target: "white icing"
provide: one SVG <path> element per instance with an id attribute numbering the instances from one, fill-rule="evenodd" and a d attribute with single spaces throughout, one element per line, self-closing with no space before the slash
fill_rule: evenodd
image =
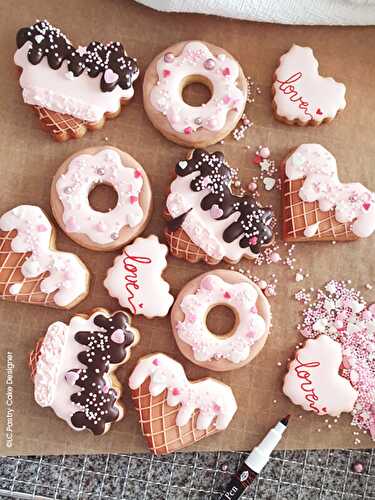
<path id="1" fill-rule="evenodd" d="M 137 238 L 134 243 L 126 247 L 121 255 L 116 257 L 113 265 L 108 271 L 104 284 L 111 296 L 117 298 L 121 306 L 129 309 L 134 314 L 141 314 L 149 318 L 157 316 L 166 316 L 174 300 L 173 296 L 169 292 L 170 286 L 161 276 L 167 265 L 166 256 L 168 252 L 167 246 L 159 243 L 157 236 L 152 235 L 146 238 Z"/>
<path id="2" fill-rule="evenodd" d="M 139 202 L 139 198 L 143 185 L 143 178 L 141 173 L 133 168 L 124 165 L 118 152 L 111 149 L 104 149 L 93 155 L 85 154 L 75 156 L 70 163 L 66 172 L 59 177 L 56 182 L 56 190 L 63 207 L 63 220 L 67 233 L 73 232 L 87 235 L 92 241 L 98 244 L 105 244 L 112 243 L 122 228 L 126 226 L 135 227 L 144 219 L 144 214 Z M 118 199 L 117 206 L 107 212 L 100 212 L 93 209 L 90 205 L 88 196 L 93 187 L 101 183 L 110 184 L 117 191 Z"/>
<path id="3" fill-rule="evenodd" d="M 68 62 L 64 61 L 59 69 L 55 70 L 50 68 L 46 57 L 35 66 L 28 61 L 27 54 L 32 44 L 29 40 L 14 54 L 14 63 L 23 69 L 20 78 L 20 85 L 23 90 L 23 98 L 25 103 L 40 106 L 57 112 L 64 113 L 89 122 L 97 122 L 101 120 L 105 113 L 116 113 L 119 109 L 121 99 L 130 99 L 134 93 L 133 87 L 124 90 L 118 85 L 110 92 L 102 92 L 100 88 L 101 74 L 94 78 L 89 77 L 86 69 L 79 77 L 69 77 Z M 138 73 L 133 76 L 133 81 L 137 78 Z"/>
<path id="4" fill-rule="evenodd" d="M 346 105 L 345 96 L 346 89 L 344 84 L 336 82 L 333 78 L 319 76 L 318 63 L 311 48 L 293 45 L 289 51 L 280 58 L 280 64 L 275 73 L 276 80 L 272 86 L 275 92 L 274 99 L 277 114 L 290 120 L 298 119 L 303 122 L 312 120 L 320 122 L 327 118 L 334 118 L 339 110 L 344 109 Z"/>
<path id="5" fill-rule="evenodd" d="M 298 195 L 304 202 L 318 202 L 320 210 L 325 211 L 334 210 L 336 220 L 341 223 L 353 223 L 351 228 L 354 234 L 359 237 L 369 237 L 375 229 L 375 193 L 371 192 L 360 183 L 343 183 L 339 180 L 335 157 L 320 144 L 301 144 L 286 161 L 285 170 L 288 180 L 305 179 Z"/>
<path id="6" fill-rule="evenodd" d="M 214 220 L 207 211 L 202 210 L 201 205 L 201 200 L 208 194 L 209 190 L 193 191 L 190 187 L 190 183 L 195 177 L 199 175 L 199 172 L 194 172 L 184 177 L 179 176 L 172 182 L 166 204 L 168 210 L 173 219 L 185 213 L 192 208 L 185 218 L 181 227 L 195 244 L 201 248 L 209 256 L 219 260 L 225 257 L 232 261 L 239 261 L 243 256 L 254 257 L 249 247 L 241 248 L 237 239 L 228 244 L 222 237 L 225 230 L 230 224 L 238 219 L 240 214 L 238 212 L 223 220 Z"/>
<path id="7" fill-rule="evenodd" d="M 192 294 L 185 295 L 180 306 L 184 314 L 184 320 L 176 324 L 176 330 L 180 339 L 192 347 L 194 358 L 198 361 L 207 361 L 219 359 L 225 359 L 235 363 L 239 363 L 247 359 L 251 352 L 251 348 L 266 332 L 266 325 L 264 319 L 257 313 L 256 304 L 258 297 L 257 290 L 247 281 L 234 284 L 228 283 L 218 276 L 214 275 L 208 275 L 201 280 L 199 288 Z M 209 310 L 217 304 L 222 304 L 232 308 L 235 312 L 237 320 L 233 333 L 228 337 L 220 337 L 213 334 L 208 330 L 206 323 L 206 317 Z"/>
<path id="8" fill-rule="evenodd" d="M 201 127 L 211 131 L 217 131 L 222 129 L 226 122 L 228 112 L 232 109 L 242 109 L 246 96 L 244 92 L 238 88 L 236 82 L 239 76 L 239 65 L 232 57 L 222 54 L 217 57 L 213 55 L 204 43 L 197 41 L 186 43 L 180 55 L 175 57 L 172 62 L 166 62 L 163 55 L 157 63 L 158 82 L 152 89 L 150 96 L 151 102 L 155 108 L 166 116 L 172 128 L 181 133 L 190 133 L 197 130 Z M 193 75 L 203 77 L 210 81 L 212 88 L 212 98 L 202 106 L 191 106 L 184 102 L 181 95 L 181 85 L 184 79 Z M 215 65 L 214 69 L 206 69 L 204 64 L 207 59 L 213 60 Z"/>
<path id="9" fill-rule="evenodd" d="M 342 349 L 340 344 L 324 334 L 317 338 L 308 340 L 303 348 L 297 350 L 295 359 L 290 363 L 289 370 L 284 381 L 283 391 L 296 405 L 300 405 L 307 411 L 312 411 L 319 415 L 327 414 L 336 417 L 343 412 L 351 412 L 359 393 L 353 388 L 348 380 L 338 374 L 342 360 Z"/>
<path id="10" fill-rule="evenodd" d="M 189 382 L 181 365 L 164 354 L 152 354 L 140 360 L 129 378 L 129 387 L 133 390 L 138 389 L 150 377 L 149 391 L 152 396 L 157 396 L 167 389 L 167 404 L 172 407 L 181 405 L 176 418 L 176 425 L 180 427 L 186 425 L 191 418 L 195 410 L 199 411 L 197 422 L 197 428 L 202 430 L 208 429 L 213 422 L 218 430 L 224 430 L 229 424 L 237 409 L 237 403 L 230 387 L 212 378 L 208 378 L 195 382 Z"/>
<path id="11" fill-rule="evenodd" d="M 40 290 L 44 293 L 51 293 L 57 291 L 54 297 L 54 302 L 61 307 L 67 306 L 86 293 L 88 278 L 87 270 L 80 260 L 74 254 L 51 249 L 50 244 L 52 233 L 52 225 L 39 207 L 28 205 L 21 205 L 0 216 L 0 230 L 5 231 L 17 230 L 17 235 L 11 240 L 11 249 L 17 253 L 31 252 L 30 256 L 26 259 L 21 268 L 21 272 L 25 278 L 32 278 L 48 271 L 49 275 L 40 282 Z M 13 288 L 11 293 L 15 292 L 17 288 Z"/>
<path id="12" fill-rule="evenodd" d="M 78 360 L 78 353 L 89 349 L 75 340 L 76 333 L 82 331 L 99 332 L 103 330 L 94 323 L 95 316 L 104 312 L 95 312 L 88 319 L 78 316 L 74 316 L 68 325 L 61 322 L 56 322 L 50 325 L 44 338 L 36 366 L 36 372 L 34 378 L 34 393 L 36 401 L 41 407 L 51 407 L 57 416 L 66 421 L 73 430 L 81 431 L 85 428 L 76 428 L 71 421 L 72 415 L 78 411 L 82 410 L 82 406 L 71 401 L 71 397 L 74 393 L 79 392 L 82 388 L 67 381 L 65 375 L 73 370 L 83 370 L 88 368 Z M 112 387 L 111 378 L 105 375 L 107 386 Z"/>

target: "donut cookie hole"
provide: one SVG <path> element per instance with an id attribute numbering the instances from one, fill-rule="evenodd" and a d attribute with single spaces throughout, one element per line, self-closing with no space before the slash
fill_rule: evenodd
<path id="1" fill-rule="evenodd" d="M 210 307 L 207 313 L 206 318 L 206 327 L 211 334 L 216 337 L 224 339 L 229 338 L 234 334 L 237 327 L 239 323 L 239 318 L 237 313 L 233 308 L 226 304 L 218 304 Z"/>
<path id="2" fill-rule="evenodd" d="M 102 183 L 93 185 L 89 193 L 88 198 L 90 206 L 94 211 L 105 213 L 113 209 L 117 206 L 118 200 L 118 196 L 117 192 L 114 187 L 110 184 L 106 183 Z"/>
<path id="3" fill-rule="evenodd" d="M 213 92 L 213 88 L 212 84 L 209 79 L 203 77 L 199 75 L 194 75 L 184 78 L 181 83 L 180 88 L 181 97 L 184 102 L 190 106 L 195 107 L 200 107 L 206 104 L 211 100 Z"/>

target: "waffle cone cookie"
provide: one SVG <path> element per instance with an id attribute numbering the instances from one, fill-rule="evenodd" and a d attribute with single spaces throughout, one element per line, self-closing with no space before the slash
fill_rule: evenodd
<path id="1" fill-rule="evenodd" d="M 21 69 L 20 82 L 24 102 L 34 107 L 44 128 L 59 142 L 81 137 L 89 130 L 95 130 L 103 127 L 107 118 L 115 118 L 121 111 L 121 106 L 126 104 L 134 95 L 133 83 L 139 75 L 139 71 L 136 60 L 127 55 L 121 43 L 113 42 L 106 44 L 99 42 L 92 42 L 86 47 L 80 46 L 76 49 L 61 30 L 44 21 L 37 21 L 34 25 L 20 29 L 17 34 L 17 50 L 14 56 L 15 64 Z"/>
<path id="2" fill-rule="evenodd" d="M 229 424 L 237 409 L 237 404 L 232 391 L 230 387 L 215 379 L 207 378 L 193 382 L 189 382 L 181 365 L 166 355 L 159 353 L 149 355 L 140 359 L 137 364 L 129 379 L 134 404 L 139 416 L 139 421 L 149 449 L 156 455 L 161 455 L 177 451 L 226 428 Z"/>
<path id="3" fill-rule="evenodd" d="M 240 368 L 248 363 L 257 356 L 264 346 L 268 337 L 271 321 L 271 311 L 269 302 L 257 285 L 244 275 L 235 271 L 216 269 L 195 278 L 185 285 L 179 293 L 171 312 L 171 325 L 176 342 L 182 354 L 192 362 L 204 368 L 216 371 L 228 371 Z M 233 312 L 235 320 L 232 329 L 223 335 L 216 335 L 212 333 L 207 325 L 207 314 L 217 306 L 224 306 Z"/>
<path id="4" fill-rule="evenodd" d="M 281 56 L 279 65 L 274 74 L 272 90 L 273 96 L 273 109 L 275 118 L 289 125 L 308 126 L 318 126 L 332 121 L 340 111 L 346 107 L 345 95 L 346 89 L 344 84 L 336 82 L 332 77 L 323 77 L 319 74 L 317 61 L 311 48 L 293 45 L 287 53 Z"/>
<path id="5" fill-rule="evenodd" d="M 89 287 L 89 271 L 80 259 L 72 253 L 62 252 L 55 249 L 55 230 L 42 210 L 38 206 L 22 205 L 7 212 L 0 217 L 0 297 L 6 300 L 34 304 L 43 306 L 69 309 L 84 299 L 87 295 Z"/>
<path id="6" fill-rule="evenodd" d="M 203 261 L 209 264 L 217 264 L 223 260 L 232 264 L 239 262 L 242 257 L 253 259 L 260 253 L 263 247 L 269 245 L 273 239 L 273 229 L 274 219 L 272 210 L 261 206 L 252 195 L 236 195 L 232 191 L 235 173 L 226 162 L 222 152 L 209 153 L 201 149 L 195 149 L 187 160 L 181 160 L 176 166 L 176 179 L 172 182 L 166 204 L 166 216 L 168 220 L 165 233 L 172 255 L 183 258 L 193 263 Z"/>
<path id="7" fill-rule="evenodd" d="M 34 384 L 34 394 L 36 402 L 43 407 L 51 407 L 57 416 L 65 420 L 72 429 L 78 431 L 87 429 L 96 435 L 106 434 L 113 422 L 121 420 L 124 414 L 124 408 L 121 401 L 122 387 L 115 374 L 116 369 L 129 359 L 131 349 L 139 342 L 139 331 L 131 327 L 129 315 L 121 311 L 110 314 L 106 309 L 96 309 L 89 315 L 75 315 L 68 324 L 57 322 L 50 325 L 45 336 L 38 341 L 34 351 L 30 354 L 29 363 Z"/>
<path id="8" fill-rule="evenodd" d="M 342 183 L 338 176 L 336 161 L 333 155 L 322 146 L 318 144 L 302 144 L 288 155 L 281 168 L 282 188 L 283 238 L 287 241 L 348 241 L 370 236 L 375 229 L 375 194 L 359 183 Z"/>

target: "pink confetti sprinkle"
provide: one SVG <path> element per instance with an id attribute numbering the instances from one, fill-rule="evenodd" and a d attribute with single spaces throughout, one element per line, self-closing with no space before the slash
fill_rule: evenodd
<path id="1" fill-rule="evenodd" d="M 138 201 L 138 197 L 133 195 L 131 195 L 129 199 L 130 199 L 130 203 L 133 204 L 137 202 Z"/>
<path id="2" fill-rule="evenodd" d="M 191 134 L 193 130 L 192 131 L 192 127 L 186 127 L 184 130 L 184 134 L 189 135 Z"/>
<path id="3" fill-rule="evenodd" d="M 37 231 L 40 232 L 45 232 L 49 229 L 43 224 L 39 224 L 38 226 L 37 224 Z"/>
<path id="4" fill-rule="evenodd" d="M 223 103 L 225 104 L 229 104 L 231 100 L 230 96 L 226 95 L 224 95 L 223 99 Z"/>
<path id="5" fill-rule="evenodd" d="M 221 409 L 221 407 L 217 404 L 215 403 L 213 407 L 215 413 L 220 413 Z"/>
<path id="6" fill-rule="evenodd" d="M 227 290 L 224 294 L 224 298 L 229 299 L 231 298 L 231 296 L 229 292 Z"/>
<path id="7" fill-rule="evenodd" d="M 222 70 L 222 74 L 225 76 L 229 76 L 231 72 L 229 67 L 227 67 Z"/>
<path id="8" fill-rule="evenodd" d="M 162 75 L 163 73 L 163 77 L 166 78 L 171 75 L 171 71 L 167 69 L 164 69 Z"/>
<path id="9" fill-rule="evenodd" d="M 187 315 L 187 320 L 192 323 L 193 323 L 197 320 L 197 316 L 194 314 L 190 312 Z"/>
<path id="10" fill-rule="evenodd" d="M 158 358 L 156 358 L 152 361 L 153 365 L 158 366 L 160 365 L 160 362 Z"/>
<path id="11" fill-rule="evenodd" d="M 255 236 L 251 237 L 249 240 L 249 244 L 252 245 L 256 245 L 258 241 L 258 238 Z"/>
<path id="12" fill-rule="evenodd" d="M 141 172 L 137 169 L 135 169 L 134 173 L 134 177 L 137 178 L 141 177 L 142 176 Z"/>
<path id="13" fill-rule="evenodd" d="M 367 202 L 365 204 L 364 202 L 362 206 L 365 211 L 367 211 L 371 208 L 371 204 Z"/>
<path id="14" fill-rule="evenodd" d="M 172 393 L 175 397 L 176 396 L 180 395 L 180 390 L 178 388 L 174 388 L 172 389 Z"/>

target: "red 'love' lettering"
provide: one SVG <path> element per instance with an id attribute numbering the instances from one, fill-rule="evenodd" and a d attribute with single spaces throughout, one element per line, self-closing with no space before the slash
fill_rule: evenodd
<path id="1" fill-rule="evenodd" d="M 284 81 L 280 80 L 275 80 L 280 84 L 279 87 L 280 91 L 285 95 L 289 95 L 289 100 L 295 103 L 299 103 L 298 105 L 299 109 L 303 110 L 305 115 L 313 119 L 313 115 L 309 111 L 309 102 L 305 100 L 302 96 L 300 96 L 294 85 L 290 85 L 296 82 L 302 78 L 302 72 L 297 72 Z"/>
<path id="2" fill-rule="evenodd" d="M 306 363 L 302 363 L 296 354 L 296 360 L 299 364 L 294 369 L 298 377 L 304 381 L 301 384 L 301 388 L 305 393 L 305 399 L 309 402 L 309 406 L 315 413 L 320 414 L 325 412 L 326 408 L 321 410 L 314 404 L 320 400 L 316 393 L 314 388 L 312 387 L 312 383 L 310 379 L 311 373 L 306 369 L 311 368 L 315 368 L 320 366 L 320 363 L 316 361 Z"/>
<path id="3" fill-rule="evenodd" d="M 128 274 L 125 275 L 125 287 L 128 293 L 128 301 L 132 311 L 135 315 L 136 311 L 136 308 L 133 302 L 134 296 L 134 290 L 139 290 L 138 277 L 138 267 L 133 263 L 140 264 L 149 264 L 153 261 L 148 257 L 136 256 L 131 256 L 124 251 L 125 257 L 123 260 L 124 268 Z"/>

